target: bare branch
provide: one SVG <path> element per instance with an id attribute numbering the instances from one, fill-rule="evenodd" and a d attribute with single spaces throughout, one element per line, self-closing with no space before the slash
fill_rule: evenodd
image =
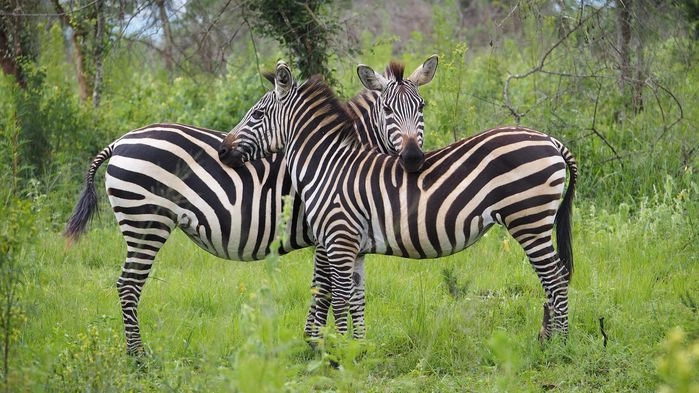
<path id="1" fill-rule="evenodd" d="M 669 129 L 673 127 L 683 119 L 683 110 L 682 106 L 679 101 L 673 93 L 668 89 L 662 85 L 654 81 L 650 80 L 646 82 L 652 87 L 658 88 L 662 90 L 671 97 L 676 104 L 679 111 L 679 116 L 671 124 L 663 126 L 663 131 L 658 137 L 655 143 L 657 144 L 665 135 Z M 653 89 L 654 94 L 658 103 L 658 106 L 662 109 L 660 105 L 659 99 L 656 92 L 657 89 Z M 663 124 L 665 124 L 664 113 L 663 115 Z"/>
<path id="2" fill-rule="evenodd" d="M 602 89 L 602 85 L 600 83 L 599 87 L 598 92 L 595 98 L 594 112 L 593 113 L 592 124 L 590 130 L 600 139 L 607 145 L 614 155 L 617 161 L 619 161 L 623 169 L 623 163 L 617 151 L 601 133 L 597 130 L 596 125 L 597 113 L 599 101 L 599 97 Z"/>
<path id="3" fill-rule="evenodd" d="M 541 58 L 535 67 L 522 74 L 508 74 L 503 87 L 503 95 L 504 105 L 510 112 L 514 118 L 516 123 L 519 124 L 524 114 L 517 111 L 517 109 L 512 104 L 509 95 L 509 87 L 511 79 L 523 79 L 537 72 L 541 72 L 545 67 L 547 58 L 549 57 L 554 50 L 570 37 L 570 35 L 582 27 L 586 22 L 600 13 L 605 7 L 601 7 L 584 18 L 580 19 L 576 25 L 550 47 Z"/>
<path id="4" fill-rule="evenodd" d="M 264 78 L 262 75 L 262 71 L 260 67 L 260 63 L 255 39 L 253 34 L 253 30 L 247 18 L 247 16 L 244 11 L 241 16 L 244 23 L 248 28 L 251 42 L 253 46 L 253 50 L 255 55 L 256 67 L 257 67 L 260 84 L 263 89 L 266 89 L 264 82 Z"/>

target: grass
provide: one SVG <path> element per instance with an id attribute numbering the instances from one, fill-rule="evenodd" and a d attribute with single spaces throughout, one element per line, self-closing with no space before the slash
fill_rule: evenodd
<path id="1" fill-rule="evenodd" d="M 120 311 L 115 286 L 124 253 L 123 241 L 107 213 L 82 242 L 67 251 L 58 233 L 41 232 L 35 246 L 26 248 L 21 306 L 26 316 L 15 344 L 16 352 L 8 379 L 10 391 L 126 391 L 357 392 L 485 392 L 518 391 L 593 392 L 654 391 L 665 386 L 680 392 L 687 377 L 696 389 L 698 354 L 693 354 L 691 344 L 699 348 L 699 317 L 696 306 L 699 296 L 699 267 L 695 233 L 682 227 L 681 212 L 654 207 L 628 214 L 600 212 L 589 206 L 576 209 L 574 246 L 576 270 L 570 296 L 570 335 L 566 343 L 557 338 L 542 348 L 535 339 L 542 319 L 543 292 L 521 249 L 499 228 L 492 229 L 480 242 L 464 252 L 443 259 L 418 261 L 380 256 L 367 256 L 367 340 L 357 341 L 326 332 L 323 355 L 312 352 L 301 337 L 309 300 L 312 250 L 301 250 L 274 261 L 251 263 L 222 261 L 200 250 L 181 233 L 175 233 L 160 254 L 140 305 L 141 330 L 151 355 L 139 362 L 126 356 Z M 608 344 L 604 347 L 598 318 L 603 317 Z M 330 367 L 331 359 L 341 364 L 340 370 Z M 689 368 L 683 373 L 680 365 L 687 363 Z"/>

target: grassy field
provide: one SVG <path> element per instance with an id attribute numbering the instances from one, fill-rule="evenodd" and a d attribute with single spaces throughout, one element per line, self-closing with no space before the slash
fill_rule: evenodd
<path id="1" fill-rule="evenodd" d="M 143 295 L 140 310 L 142 332 L 151 356 L 137 362 L 126 354 L 115 284 L 125 250 L 110 213 L 105 212 L 82 242 L 68 250 L 55 230 L 41 233 L 35 247 L 26 250 L 21 299 L 23 318 L 18 329 L 9 382 L 12 391 L 179 391 L 303 392 L 310 391 L 424 392 L 574 391 L 587 392 L 653 391 L 663 387 L 681 391 L 696 389 L 699 352 L 699 270 L 696 229 L 687 228 L 688 216 L 671 204 L 651 204 L 631 212 L 623 206 L 615 213 L 596 211 L 592 205 L 577 208 L 574 219 L 575 274 L 571 292 L 570 335 L 566 343 L 556 339 L 542 347 L 535 339 L 542 317 L 543 292 L 521 249 L 499 228 L 492 229 L 476 246 L 444 259 L 419 261 L 377 256 L 367 257 L 367 340 L 355 341 L 327 331 L 322 355 L 311 351 L 302 338 L 302 330 L 309 301 L 312 253 L 309 249 L 259 263 L 224 262 L 195 247 L 182 233 L 176 233 L 162 251 Z M 604 347 L 598 318 L 603 317 L 608 343 Z M 331 359 L 342 364 L 339 370 L 329 366 Z"/>

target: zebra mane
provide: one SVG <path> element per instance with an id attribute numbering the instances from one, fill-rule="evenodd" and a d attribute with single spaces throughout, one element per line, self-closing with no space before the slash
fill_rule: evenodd
<path id="1" fill-rule="evenodd" d="M 387 78 L 392 78 L 399 82 L 403 80 L 404 71 L 405 65 L 396 61 L 391 61 L 387 67 L 385 73 Z"/>
<path id="2" fill-rule="evenodd" d="M 345 140 L 350 142 L 354 145 L 358 145 L 359 141 L 354 128 L 354 123 L 357 119 L 357 115 L 350 110 L 345 102 L 342 101 L 320 75 L 313 75 L 299 87 L 299 94 L 302 99 L 307 99 L 320 102 L 318 106 L 318 111 L 323 110 L 327 113 L 338 115 L 337 120 L 342 124 L 341 132 Z"/>

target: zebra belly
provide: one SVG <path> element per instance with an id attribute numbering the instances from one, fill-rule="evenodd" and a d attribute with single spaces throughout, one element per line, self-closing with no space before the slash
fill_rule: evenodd
<path id="1" fill-rule="evenodd" d="M 466 221 L 455 231 L 440 225 L 444 223 L 430 220 L 429 224 L 422 226 L 422 230 L 416 233 L 410 231 L 411 220 L 403 220 L 395 223 L 389 228 L 385 227 L 380 228 L 375 221 L 373 231 L 373 238 L 362 241 L 362 253 L 372 253 L 405 257 L 415 259 L 436 258 L 454 254 L 476 243 L 490 228 L 495 223 L 489 214 L 474 217 Z M 454 240 L 446 243 L 435 243 L 432 239 L 440 237 L 433 234 L 438 232 L 444 233 L 448 232 L 455 233 Z M 390 240 L 387 240 L 386 234 L 391 234 Z M 425 224 L 426 219 L 417 220 Z"/>
<path id="2" fill-rule="evenodd" d="M 209 134 L 204 138 L 188 130 L 161 128 L 128 134 L 117 143 L 107 169 L 106 186 L 111 204 L 123 233 L 135 231 L 144 236 L 157 228 L 163 244 L 173 229 L 178 227 L 201 248 L 221 258 L 235 260 L 261 260 L 269 253 L 272 242 L 279 234 L 278 221 L 281 216 L 285 195 L 293 194 L 282 157 L 278 156 L 249 163 L 245 167 L 234 170 L 221 164 L 217 155 L 218 139 Z M 308 246 L 310 241 L 304 231 L 303 211 L 292 195 L 292 218 L 285 228 L 287 242 L 281 246 L 283 252 Z"/>

